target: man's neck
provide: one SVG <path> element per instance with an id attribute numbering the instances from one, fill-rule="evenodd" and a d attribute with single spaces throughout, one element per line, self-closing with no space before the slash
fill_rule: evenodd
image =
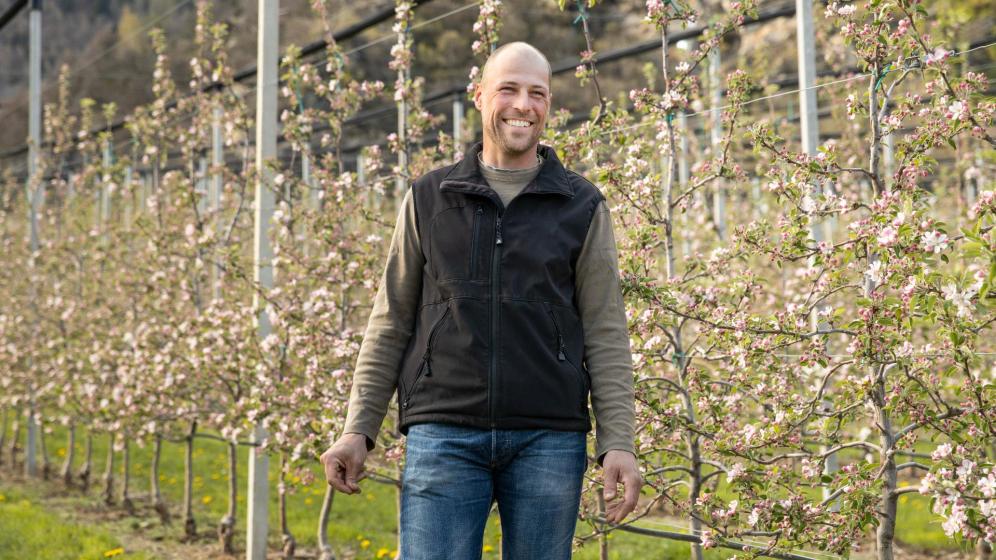
<path id="1" fill-rule="evenodd" d="M 497 147 L 485 141 L 481 154 L 482 160 L 485 164 L 495 168 L 508 170 L 519 169 L 528 169 L 536 166 L 538 156 L 537 149 L 538 145 L 522 154 L 512 155 L 501 152 Z"/>

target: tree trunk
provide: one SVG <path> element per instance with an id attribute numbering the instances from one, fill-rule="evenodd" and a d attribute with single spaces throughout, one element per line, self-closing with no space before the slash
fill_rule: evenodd
<path id="1" fill-rule="evenodd" d="M 281 453 L 280 462 L 280 480 L 278 485 L 279 505 L 279 511 L 283 548 L 282 552 L 284 560 L 292 560 L 295 554 L 296 542 L 291 533 L 287 524 L 286 489 L 287 462 L 285 453 Z"/>
<path id="2" fill-rule="evenodd" d="M 600 560 L 608 560 L 609 556 L 609 549 L 607 536 L 606 532 L 599 535 L 599 556 Z M 604 518 L 606 511 L 606 504 L 604 498 L 604 490 L 600 488 L 596 490 L 598 509 L 599 515 Z M 604 531 L 607 523 L 601 522 L 598 527 Z"/>
<path id="3" fill-rule="evenodd" d="M 2 417 L 2 423 L 0 423 L 0 467 L 2 467 L 4 463 L 4 448 L 6 444 L 8 424 L 9 421 L 8 410 L 4 407 Z"/>
<path id="4" fill-rule="evenodd" d="M 228 450 L 229 466 L 228 511 L 222 518 L 219 523 L 218 532 L 219 541 L 225 554 L 234 554 L 233 537 L 234 537 L 235 521 L 237 514 L 237 497 L 238 493 L 237 466 L 238 451 L 236 443 L 228 443 Z"/>
<path id="5" fill-rule="evenodd" d="M 69 427 L 66 456 L 61 473 L 61 477 L 64 483 L 68 487 L 73 486 L 72 467 L 75 457 L 75 451 L 76 429 L 75 423 L 71 423 Z"/>
<path id="6" fill-rule="evenodd" d="M 326 485 L 326 488 L 319 519 L 318 532 L 319 560 L 335 560 L 335 556 L 328 538 L 328 533 L 327 529 L 333 503 L 335 492 L 334 488 L 330 485 Z"/>
<path id="7" fill-rule="evenodd" d="M 88 431 L 86 440 L 84 456 L 84 462 L 78 474 L 80 481 L 82 490 L 85 494 L 88 491 L 90 483 L 92 468 L 93 439 L 92 432 Z"/>
<path id="8" fill-rule="evenodd" d="M 150 497 L 153 508 L 158 514 L 163 525 L 170 525 L 170 517 L 168 508 L 163 500 L 159 483 L 159 469 L 162 446 L 162 435 L 156 434 L 154 440 L 153 454 L 150 469 Z"/>
<path id="9" fill-rule="evenodd" d="M 894 541 L 897 516 L 898 496 L 895 492 L 897 485 L 897 471 L 894 456 L 894 441 L 895 437 L 892 429 L 891 420 L 885 406 L 886 395 L 884 366 L 879 366 L 878 379 L 872 399 L 875 410 L 876 423 L 880 430 L 882 472 L 881 477 L 883 482 L 878 514 L 879 524 L 876 533 L 876 544 L 878 560 L 894 560 Z"/>
<path id="10" fill-rule="evenodd" d="M 185 465 L 183 517 L 184 525 L 184 532 L 186 540 L 193 540 L 196 536 L 196 524 L 192 510 L 193 496 L 193 457 L 194 437 L 196 433 L 197 425 L 197 421 L 192 421 L 188 435 L 185 439 Z"/>
<path id="11" fill-rule="evenodd" d="M 114 446 L 116 434 L 112 433 L 109 436 L 109 444 L 103 479 L 105 486 L 103 492 L 103 500 L 106 505 L 113 505 L 115 501 L 114 496 Z"/>
<path id="12" fill-rule="evenodd" d="M 122 484 L 120 498 L 121 504 L 130 515 L 135 515 L 135 510 L 134 505 L 130 497 L 130 444 L 126 437 L 123 442 L 122 461 Z"/>
<path id="13" fill-rule="evenodd" d="M 15 417 L 13 424 L 12 437 L 9 447 L 10 466 L 12 471 L 16 470 L 17 466 L 17 457 L 19 437 L 20 437 L 21 423 L 19 417 Z"/>

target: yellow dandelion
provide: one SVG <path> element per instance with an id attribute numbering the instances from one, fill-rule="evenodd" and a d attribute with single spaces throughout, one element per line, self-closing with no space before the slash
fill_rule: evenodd
<path id="1" fill-rule="evenodd" d="M 494 551 L 494 547 L 491 545 L 485 544 L 483 547 L 483 552 L 485 553 L 489 553 Z"/>
<path id="2" fill-rule="evenodd" d="M 205 506 L 209 504 L 213 501 L 213 497 L 209 495 L 207 495 L 202 498 L 202 502 Z"/>
<path id="3" fill-rule="evenodd" d="M 360 547 L 365 550 L 370 546 L 371 542 L 371 541 L 367 539 L 363 539 L 360 543 Z"/>
<path id="4" fill-rule="evenodd" d="M 67 452 L 65 448 L 59 448 L 57 451 L 57 455 L 60 457 L 65 457 Z"/>
<path id="5" fill-rule="evenodd" d="M 367 494 L 366 496 L 366 500 L 368 501 L 372 501 L 374 500 L 374 496 L 371 494 Z"/>
<path id="6" fill-rule="evenodd" d="M 167 477 L 166 476 L 161 474 L 160 476 L 159 474 L 159 480 L 162 481 L 166 481 L 167 479 Z"/>
<path id="7" fill-rule="evenodd" d="M 107 558 L 117 556 L 123 554 L 125 552 L 123 547 L 118 547 L 104 552 L 104 557 Z"/>
<path id="8" fill-rule="evenodd" d="M 2 502 L 6 501 L 6 496 L 4 494 L 0 494 L 0 502 Z"/>
<path id="9" fill-rule="evenodd" d="M 398 551 L 399 550 L 395 549 L 390 552 L 390 557 L 393 558 L 397 558 L 398 556 Z"/>
<path id="10" fill-rule="evenodd" d="M 201 476 L 200 475 L 196 475 L 193 480 L 194 484 L 199 484 L 203 483 L 203 480 Z"/>
<path id="11" fill-rule="evenodd" d="M 377 550 L 376 557 L 377 558 L 379 559 L 389 555 L 390 553 L 389 549 L 385 548 L 381 548 Z"/>
<path id="12" fill-rule="evenodd" d="M 295 475 L 291 478 L 291 482 L 294 484 L 298 484 L 301 480 L 301 478 L 300 477 Z"/>
<path id="13" fill-rule="evenodd" d="M 304 499 L 304 503 L 305 505 L 309 505 L 313 504 L 313 499 L 309 497 L 308 497 Z"/>
<path id="14" fill-rule="evenodd" d="M 219 480 L 221 478 L 219 474 L 214 474 L 211 476 L 212 480 L 218 481 L 216 480 Z"/>

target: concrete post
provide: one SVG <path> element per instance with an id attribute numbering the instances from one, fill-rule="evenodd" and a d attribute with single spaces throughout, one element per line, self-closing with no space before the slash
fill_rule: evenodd
<path id="1" fill-rule="evenodd" d="M 453 139 L 455 156 L 462 154 L 464 150 L 462 132 L 465 111 L 463 93 L 459 93 L 454 97 L 453 106 Z"/>
<path id="2" fill-rule="evenodd" d="M 224 165 L 224 147 L 221 120 L 223 116 L 223 112 L 220 107 L 215 107 L 213 111 L 212 128 L 212 148 L 211 155 L 213 170 L 210 178 L 208 200 L 216 237 L 220 236 L 222 224 L 221 205 L 221 199 L 224 179 L 222 169 Z M 219 265 L 215 264 L 211 268 L 211 290 L 213 299 L 218 300 L 221 296 L 221 271 Z"/>
<path id="3" fill-rule="evenodd" d="M 819 143 L 819 129 L 815 83 L 815 40 L 813 28 L 812 0 L 796 0 L 797 36 L 801 142 L 804 153 L 812 157 L 817 154 Z M 825 240 L 824 225 L 821 221 L 814 221 L 810 225 L 810 236 L 814 243 L 819 243 Z M 818 320 L 818 312 L 826 306 L 815 307 L 811 320 L 814 330 L 823 331 L 828 329 L 829 325 Z M 828 474 L 838 470 L 838 459 L 835 453 L 825 459 L 825 469 Z M 822 192 L 822 185 L 816 184 L 812 195 L 819 196 Z M 825 485 L 822 489 L 824 500 L 830 495 L 830 488 Z M 829 505 L 833 511 L 839 511 L 839 502 L 835 501 Z M 827 400 L 822 404 L 829 407 Z"/>
<path id="4" fill-rule="evenodd" d="M 29 137 L 28 176 L 26 192 L 29 208 L 29 240 L 31 253 L 30 262 L 33 269 L 35 255 L 39 248 L 38 219 L 43 193 L 42 181 L 37 176 L 39 151 L 41 144 L 41 111 L 42 107 L 41 90 L 41 0 L 32 0 L 29 18 Z M 30 388 L 27 424 L 27 438 L 25 450 L 25 475 L 34 477 L 37 473 L 36 452 L 37 432 L 38 428 L 35 418 L 35 410 L 34 389 Z M 32 298 L 36 297 L 32 286 Z"/>
<path id="5" fill-rule="evenodd" d="M 722 121 L 722 90 L 721 67 L 721 56 L 718 45 L 709 51 L 709 79 L 711 91 L 711 102 L 712 108 L 711 117 L 712 123 L 711 132 L 712 158 L 718 157 L 723 134 Z M 713 194 L 713 218 L 720 240 L 724 240 L 726 236 L 725 196 L 723 180 L 717 180 Z"/>
<path id="6" fill-rule="evenodd" d="M 275 204 L 273 173 L 265 163 L 277 156 L 278 66 L 279 0 L 258 0 L 258 40 L 256 124 L 256 166 L 259 177 L 255 191 L 254 278 L 259 290 L 267 290 L 273 287 L 274 273 L 272 262 L 273 254 L 268 232 Z M 268 456 L 253 449 L 249 454 L 248 469 L 247 543 L 246 560 L 265 560 L 267 547 L 269 490 L 268 481 Z M 253 297 L 258 336 L 262 340 L 269 336 L 271 327 L 266 304 L 257 291 Z M 265 440 L 267 433 L 262 423 L 256 423 L 251 440 L 258 444 Z"/>

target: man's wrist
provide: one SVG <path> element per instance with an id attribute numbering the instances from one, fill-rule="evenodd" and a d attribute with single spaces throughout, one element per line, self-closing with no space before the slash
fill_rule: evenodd
<path id="1" fill-rule="evenodd" d="M 348 439 L 355 439 L 361 437 L 365 445 L 368 452 L 372 450 L 375 446 L 375 442 L 373 438 L 364 433 L 352 431 L 343 433 L 342 437 L 345 438 L 349 436 L 354 436 Z"/>

